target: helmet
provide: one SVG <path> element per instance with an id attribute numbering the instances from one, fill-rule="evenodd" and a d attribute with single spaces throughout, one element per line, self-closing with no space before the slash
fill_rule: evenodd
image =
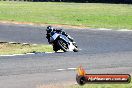
<path id="1" fill-rule="evenodd" d="M 52 32 L 54 28 L 52 26 L 48 26 L 46 30 L 48 33 Z"/>

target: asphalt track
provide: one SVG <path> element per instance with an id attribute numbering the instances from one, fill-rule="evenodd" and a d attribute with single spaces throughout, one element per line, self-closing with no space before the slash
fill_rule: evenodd
<path id="1" fill-rule="evenodd" d="M 38 88 L 38 86 L 52 84 L 68 85 L 76 83 L 75 79 L 76 73 L 75 68 L 81 65 L 85 68 L 88 73 L 127 73 L 131 74 L 132 72 L 132 32 L 118 31 L 112 31 L 85 29 L 63 29 L 69 34 L 73 36 L 79 47 L 81 49 L 80 51 L 76 53 L 72 52 L 62 53 L 40 53 L 32 55 L 14 56 L 12 56 L 0 57 L 0 88 Z M 48 43 L 45 37 L 45 27 L 39 26 L 24 25 L 4 24 L 0 24 L 0 41 L 16 42 L 39 43 L 44 44 L 48 44 Z"/>

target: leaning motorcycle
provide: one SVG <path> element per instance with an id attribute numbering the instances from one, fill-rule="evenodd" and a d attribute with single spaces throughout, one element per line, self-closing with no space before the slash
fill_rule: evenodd
<path id="1" fill-rule="evenodd" d="M 46 35 L 50 35 L 50 43 L 52 44 L 53 48 L 53 49 L 56 53 L 58 50 L 63 50 L 64 52 L 71 51 L 78 52 L 78 48 L 75 42 L 70 41 L 66 36 L 61 34 L 62 33 L 54 33 L 52 32 Z"/>

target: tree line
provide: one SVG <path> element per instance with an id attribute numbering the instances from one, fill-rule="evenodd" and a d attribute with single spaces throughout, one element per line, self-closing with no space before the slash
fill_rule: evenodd
<path id="1" fill-rule="evenodd" d="M 121 3 L 128 4 L 132 4 L 132 0 L 34 0 L 32 1 L 37 1 L 46 2 L 44 1 L 49 2 L 47 1 L 54 2 L 71 2 L 84 3 Z"/>

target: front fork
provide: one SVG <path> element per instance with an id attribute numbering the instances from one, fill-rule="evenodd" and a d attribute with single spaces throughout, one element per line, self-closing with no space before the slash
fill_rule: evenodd
<path id="1" fill-rule="evenodd" d="M 72 42 L 75 47 L 78 48 L 77 44 L 75 43 L 77 42 Z"/>

